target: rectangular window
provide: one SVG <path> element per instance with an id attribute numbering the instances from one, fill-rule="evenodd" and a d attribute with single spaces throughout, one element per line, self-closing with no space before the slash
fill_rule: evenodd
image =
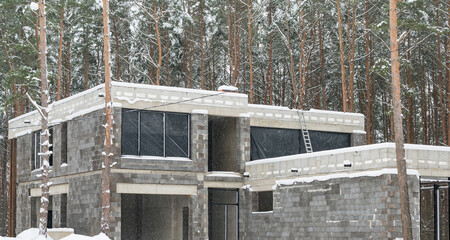
<path id="1" fill-rule="evenodd" d="M 300 129 L 265 128 L 267 127 L 251 127 L 251 145 L 250 149 L 251 153 L 251 161 L 255 160 L 278 157 L 306 153 L 303 137 Z M 328 132 L 308 130 L 312 146 L 314 152 L 350 147 L 350 138 L 351 134 L 347 133 Z"/>
<path id="2" fill-rule="evenodd" d="M 122 109 L 122 155 L 156 156 L 165 157 L 190 157 L 190 114 L 172 113 L 127 109 Z"/>
<path id="3" fill-rule="evenodd" d="M 262 212 L 273 211 L 273 191 L 263 191 L 259 192 L 253 192 L 252 195 L 252 203 L 253 207 L 252 208 L 253 212 Z"/>
<path id="4" fill-rule="evenodd" d="M 33 169 L 38 169 L 42 167 L 42 163 L 43 159 L 39 154 L 42 150 L 41 141 L 42 136 L 40 130 L 38 131 L 33 132 L 32 138 L 32 165 Z M 49 135 L 50 133 L 49 142 L 50 144 L 49 151 L 53 151 L 53 129 L 49 127 Z M 52 153 L 49 157 L 49 165 L 52 166 L 53 164 L 53 155 Z"/>

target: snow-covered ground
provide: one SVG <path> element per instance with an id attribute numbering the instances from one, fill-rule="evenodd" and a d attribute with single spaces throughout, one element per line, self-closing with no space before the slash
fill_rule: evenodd
<path id="1" fill-rule="evenodd" d="M 15 238 L 5 237 L 0 237 L 0 240 L 54 240 L 49 236 L 45 239 L 39 236 L 39 229 L 37 228 L 32 228 L 27 230 L 26 230 L 19 234 Z M 71 234 L 68 236 L 61 239 L 62 240 L 110 240 L 105 234 L 101 233 L 100 234 L 92 237 L 81 235 L 75 234 Z"/>

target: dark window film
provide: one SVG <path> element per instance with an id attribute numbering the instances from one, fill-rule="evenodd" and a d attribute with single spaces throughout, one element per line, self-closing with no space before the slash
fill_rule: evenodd
<path id="1" fill-rule="evenodd" d="M 166 133 L 165 138 L 166 148 L 166 156 L 169 157 L 177 156 L 184 157 L 189 157 L 188 151 L 189 147 L 189 118 L 187 114 L 182 114 L 166 113 L 166 125 L 165 129 Z"/>
<path id="2" fill-rule="evenodd" d="M 306 153 L 303 137 L 300 130 L 296 129 L 285 129 L 256 127 L 251 127 L 251 160 L 254 160 L 270 158 Z M 347 133 L 326 132 L 320 131 L 311 131 L 310 129 L 309 134 L 312 146 L 314 152 L 350 147 L 350 142 L 351 134 Z"/>
<path id="3" fill-rule="evenodd" d="M 190 157 L 190 118 L 189 114 L 159 112 L 155 111 L 150 111 L 127 109 L 122 109 L 122 155 L 158 156 L 165 157 Z"/>
<path id="4" fill-rule="evenodd" d="M 140 111 L 140 155 L 157 156 L 164 156 L 164 115 L 162 112 Z"/>
<path id="5" fill-rule="evenodd" d="M 251 127 L 251 160 L 255 160 L 269 158 L 291 155 L 300 154 L 299 143 L 299 131 L 295 129 L 268 128 L 260 127 Z"/>
<path id="6" fill-rule="evenodd" d="M 41 151 L 41 130 L 34 132 L 32 136 L 33 139 L 32 140 L 33 145 L 32 148 L 33 152 L 32 165 L 33 168 L 31 169 L 39 169 L 41 166 L 41 156 L 39 156 L 39 154 Z"/>
<path id="7" fill-rule="evenodd" d="M 126 109 L 122 109 L 122 128 L 121 147 L 122 155 L 138 155 L 138 111 L 134 110 Z"/>
<path id="8" fill-rule="evenodd" d="M 348 133 L 325 132 L 323 131 L 311 131 L 310 129 L 309 133 L 313 150 L 315 152 L 343 148 L 350 147 L 351 145 L 350 141 L 351 135 Z M 301 140 L 301 153 L 306 153 L 305 147 L 302 136 L 300 136 Z"/>
<path id="9" fill-rule="evenodd" d="M 61 122 L 61 163 L 67 163 L 67 122 L 63 122 L 62 124 Z"/>
<path id="10" fill-rule="evenodd" d="M 253 200 L 252 199 L 253 205 L 253 211 L 256 212 L 272 211 L 273 209 L 273 191 L 263 191 L 261 192 L 253 192 L 252 196 Z"/>
<path id="11" fill-rule="evenodd" d="M 53 166 L 53 132 L 53 128 L 49 128 L 49 135 L 50 133 L 49 141 L 50 145 L 49 146 L 49 151 L 51 151 L 52 153 L 49 157 L 49 166 Z"/>

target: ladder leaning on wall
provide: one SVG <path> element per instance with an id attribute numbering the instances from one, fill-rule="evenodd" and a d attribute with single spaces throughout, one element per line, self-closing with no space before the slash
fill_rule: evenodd
<path id="1" fill-rule="evenodd" d="M 303 110 L 300 114 L 300 110 L 297 110 L 297 114 L 298 114 L 301 131 L 303 137 L 304 143 L 306 150 L 307 153 L 312 153 L 313 151 L 308 129 L 307 128 L 305 119 Z"/>

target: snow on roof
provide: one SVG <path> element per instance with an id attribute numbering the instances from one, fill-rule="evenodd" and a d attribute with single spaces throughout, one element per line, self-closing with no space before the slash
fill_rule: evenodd
<path id="1" fill-rule="evenodd" d="M 314 109 L 310 109 L 309 112 L 325 114 L 334 114 L 348 116 L 355 116 L 360 117 L 365 115 L 358 113 L 342 112 L 336 111 L 324 110 Z"/>
<path id="2" fill-rule="evenodd" d="M 251 108 L 259 108 L 263 109 L 280 110 L 292 110 L 287 107 L 279 106 L 268 105 L 254 104 L 248 104 L 248 107 Z"/>
<path id="3" fill-rule="evenodd" d="M 323 175 L 308 177 L 302 177 L 293 179 L 281 180 L 277 180 L 275 185 L 273 187 L 275 188 L 279 186 L 286 186 L 293 185 L 297 183 L 310 183 L 314 181 L 327 181 L 333 179 L 346 178 L 369 177 L 377 177 L 386 174 L 397 174 L 397 169 L 393 168 L 387 168 L 379 170 L 371 171 L 366 171 L 350 173 L 337 173 L 333 174 Z M 419 178 L 419 171 L 411 169 L 407 169 L 407 175 L 413 175 Z"/>
<path id="4" fill-rule="evenodd" d="M 248 166 L 260 164 L 287 161 L 316 157 L 353 152 L 385 148 L 395 148 L 395 143 L 387 142 L 389 143 L 384 143 L 365 145 L 338 149 L 316 152 L 305 154 L 300 154 L 280 157 L 257 160 L 245 163 Z M 450 151 L 450 147 L 440 146 L 423 145 L 413 144 L 405 144 L 405 149 L 412 150 L 418 150 L 439 151 L 443 151 L 447 152 Z"/>
<path id="5" fill-rule="evenodd" d="M 121 87 L 126 87 L 150 89 L 162 91 L 169 91 L 182 92 L 189 93 L 206 94 L 210 95 L 211 94 L 216 94 L 219 92 L 207 90 L 194 89 L 177 87 L 173 87 L 144 84 L 130 83 L 121 82 L 113 81 L 112 84 L 114 88 L 114 86 Z M 243 97 L 247 98 L 247 94 L 239 94 L 233 93 L 232 96 Z"/>
<path id="6" fill-rule="evenodd" d="M 218 88 L 219 91 L 228 92 L 237 92 L 238 90 L 238 88 L 233 86 L 223 85 Z"/>
<path id="7" fill-rule="evenodd" d="M 216 171 L 214 171 L 207 175 L 209 177 L 225 177 L 240 178 L 240 175 L 238 173 L 232 172 Z"/>

